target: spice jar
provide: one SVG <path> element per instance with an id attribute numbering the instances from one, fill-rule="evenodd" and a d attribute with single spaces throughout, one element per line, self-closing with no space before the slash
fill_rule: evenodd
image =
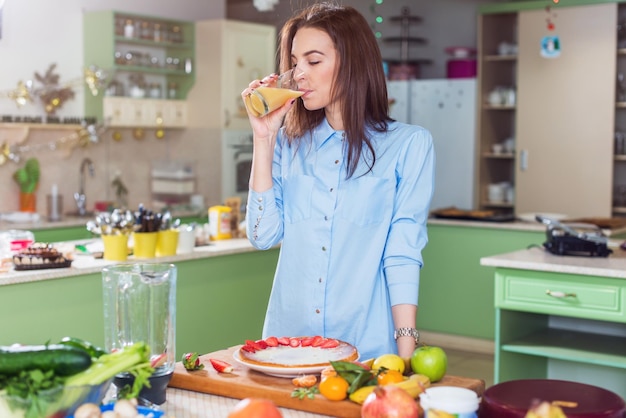
<path id="1" fill-rule="evenodd" d="M 135 34 L 133 33 L 135 32 L 134 30 L 135 28 L 131 19 L 127 19 L 124 28 L 124 36 L 127 38 L 133 38 Z"/>
<path id="2" fill-rule="evenodd" d="M 150 84 L 149 93 L 151 98 L 161 98 L 161 85 L 158 83 L 152 83 Z"/>
<path id="3" fill-rule="evenodd" d="M 178 94 L 178 88 L 177 83 L 173 82 L 170 82 L 168 85 L 168 98 L 173 100 L 177 98 Z"/>
<path id="4" fill-rule="evenodd" d="M 153 40 L 156 42 L 162 42 L 162 33 L 160 24 L 156 23 L 154 24 L 153 35 Z"/>

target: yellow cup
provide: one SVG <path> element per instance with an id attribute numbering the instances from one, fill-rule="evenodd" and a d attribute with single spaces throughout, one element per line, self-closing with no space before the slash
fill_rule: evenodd
<path id="1" fill-rule="evenodd" d="M 124 234 L 118 235 L 102 235 L 102 238 L 104 246 L 104 252 L 103 257 L 105 260 L 118 261 L 126 261 L 128 254 L 128 235 Z"/>
<path id="2" fill-rule="evenodd" d="M 133 249 L 134 256 L 137 258 L 154 258 L 156 255 L 157 232 L 133 232 L 133 240 L 134 244 Z"/>
<path id="3" fill-rule="evenodd" d="M 157 257 L 163 256 L 167 256 L 176 255 L 176 252 L 178 244 L 179 235 L 179 231 L 175 229 L 170 229 L 168 230 L 162 230 L 157 232 L 156 253 Z"/>

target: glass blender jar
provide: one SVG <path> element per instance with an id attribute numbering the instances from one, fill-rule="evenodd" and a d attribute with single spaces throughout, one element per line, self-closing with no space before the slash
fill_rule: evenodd
<path id="1" fill-rule="evenodd" d="M 121 264 L 103 268 L 102 273 L 105 336 L 105 348 L 109 351 L 114 351 L 141 341 L 150 346 L 152 366 L 156 369 L 150 379 L 150 388 L 144 387 L 139 396 L 151 402 L 160 405 L 166 401 L 166 388 L 172 376 L 176 361 L 175 350 L 176 288 L 177 270 L 173 264 L 154 264 Z M 123 373 L 115 376 L 114 383 L 119 390 L 128 385 L 132 385 L 134 378 L 130 373 Z"/>

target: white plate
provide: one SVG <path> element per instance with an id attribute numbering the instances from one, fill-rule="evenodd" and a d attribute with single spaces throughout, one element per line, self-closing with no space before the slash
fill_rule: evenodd
<path id="1" fill-rule="evenodd" d="M 271 376 L 285 378 L 292 378 L 300 376 L 304 374 L 316 374 L 321 372 L 328 365 L 305 367 L 274 367 L 248 363 L 240 359 L 239 354 L 240 349 L 238 349 L 233 352 L 233 357 L 235 361 L 244 366 L 251 369 Z"/>
<path id="2" fill-rule="evenodd" d="M 537 222 L 536 217 L 537 215 L 559 221 L 566 219 L 568 216 L 564 214 L 550 213 L 528 213 L 524 214 L 517 215 L 518 219 L 527 222 Z"/>

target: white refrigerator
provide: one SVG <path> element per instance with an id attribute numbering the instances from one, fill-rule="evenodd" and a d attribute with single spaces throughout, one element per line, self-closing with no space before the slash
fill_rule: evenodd
<path id="1" fill-rule="evenodd" d="M 389 98 L 392 102 L 391 109 L 391 117 L 399 121 L 419 125 L 429 130 L 433 137 L 436 155 L 435 190 L 430 210 L 453 206 L 462 209 L 474 209 L 474 180 L 476 101 L 476 78 L 468 79 L 440 79 L 397 81 L 388 81 Z"/>

